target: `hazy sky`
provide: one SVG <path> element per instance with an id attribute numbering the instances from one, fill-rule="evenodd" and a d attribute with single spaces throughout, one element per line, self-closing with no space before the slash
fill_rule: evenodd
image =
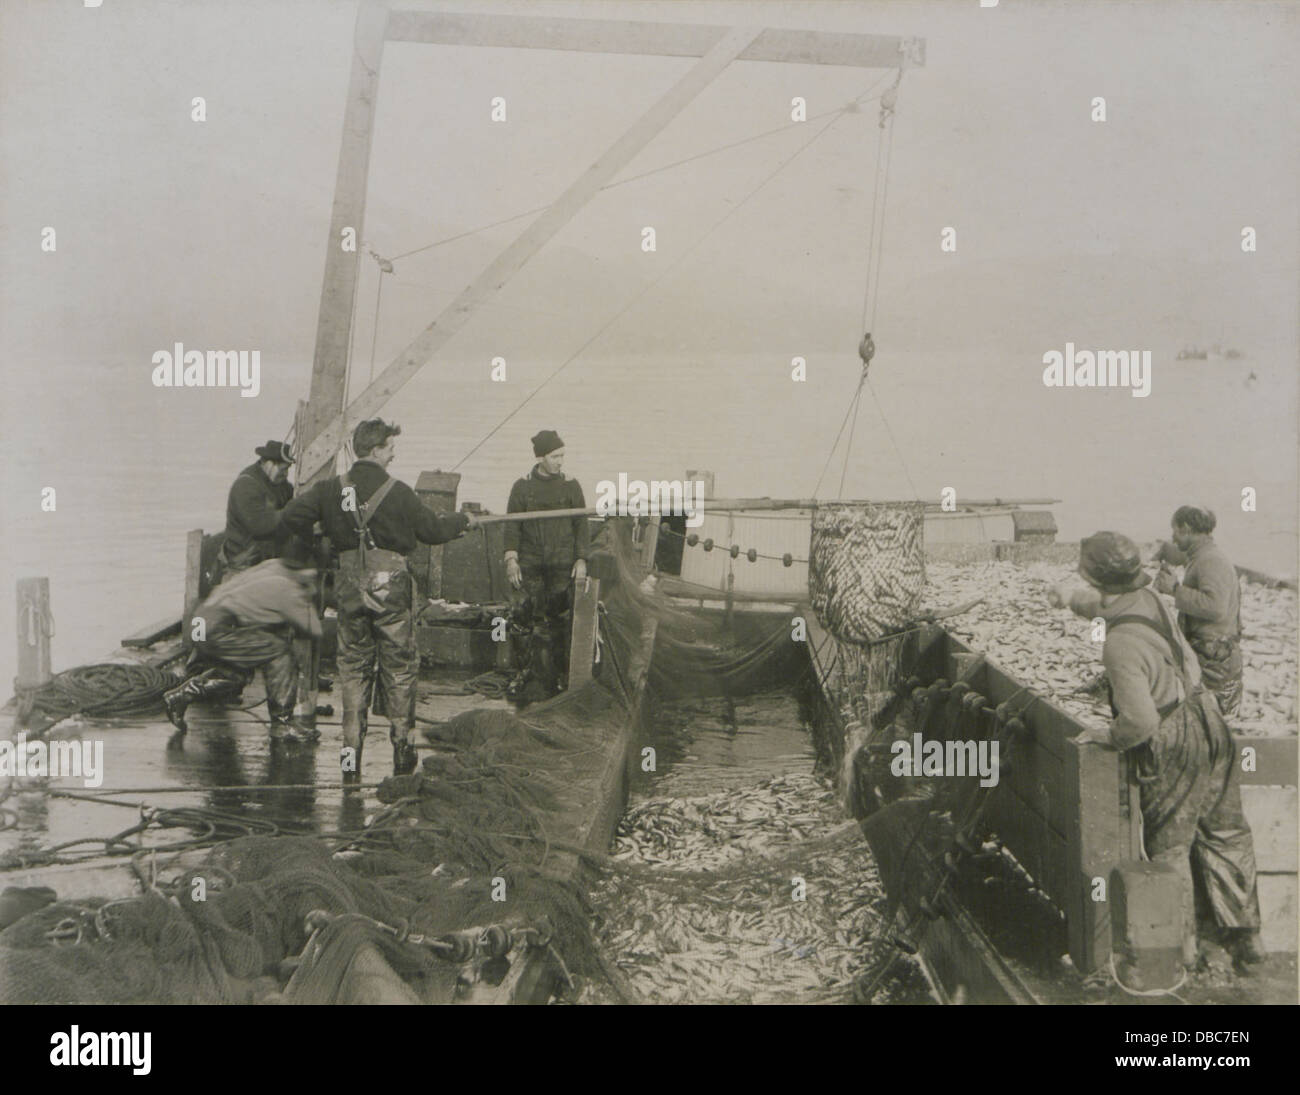
<path id="1" fill-rule="evenodd" d="M 979 3 L 975 2 L 427 5 L 595 17 L 784 25 L 926 36 L 929 65 L 906 76 L 900 95 L 881 292 L 882 330 L 900 349 L 1027 333 L 1034 345 L 1060 325 L 1061 300 L 1021 300 L 1020 316 L 987 315 L 999 278 L 1016 289 L 1080 258 L 1102 259 L 1110 275 L 1051 285 L 1080 326 L 1115 312 L 1139 327 L 1160 321 L 1154 310 L 1226 271 L 1255 309 L 1250 318 L 1179 316 L 1190 338 L 1244 338 L 1253 350 L 1294 343 L 1296 281 L 1300 3 L 1278 3 Z M 2 0 L 6 357 L 134 359 L 181 337 L 196 345 L 257 346 L 274 359 L 304 360 L 311 354 L 355 5 L 335 2 L 106 0 L 103 7 Z M 390 45 L 385 53 L 365 237 L 387 256 L 541 205 L 554 197 L 692 62 L 678 59 Z M 746 349 L 777 337 L 830 349 L 859 325 L 877 127 L 875 105 L 837 124 L 680 267 L 607 352 L 658 350 L 685 330 L 697 348 Z M 529 266 L 478 330 L 518 330 L 538 350 L 574 331 L 575 294 L 594 317 L 607 315 L 694 242 L 806 137 L 800 128 L 604 193 Z M 790 97 L 804 95 L 812 115 L 841 105 L 881 76 L 842 67 L 735 64 L 624 172 L 630 175 L 788 123 Z M 393 353 L 524 225 L 522 221 L 405 260 L 387 286 L 379 357 Z M 363 286 L 358 317 L 368 364 L 374 282 Z M 1242 259 L 1238 232 L 1247 223 L 1261 234 L 1258 254 Z M 651 259 L 638 251 L 641 226 L 656 226 L 659 250 Z M 59 229 L 58 257 L 37 250 L 42 226 Z M 489 122 L 489 100 L 499 94 L 509 103 L 508 124 Z M 957 227 L 958 253 L 940 253 L 939 230 Z M 1108 122 L 1089 120 L 1092 96 L 1107 97 Z M 190 121 L 190 98 L 206 97 L 208 121 Z"/>

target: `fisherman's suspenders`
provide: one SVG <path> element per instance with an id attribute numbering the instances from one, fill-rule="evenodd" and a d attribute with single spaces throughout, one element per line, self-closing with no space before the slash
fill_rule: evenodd
<path id="1" fill-rule="evenodd" d="M 1164 638 L 1171 653 L 1171 659 L 1178 673 L 1181 692 L 1185 694 L 1187 690 L 1183 650 L 1172 630 L 1162 606 L 1156 599 L 1156 608 L 1158 621 L 1147 616 L 1139 614 L 1126 614 L 1109 621 L 1108 628 L 1112 629 L 1121 624 L 1130 623 L 1141 624 L 1154 630 Z M 1177 699 L 1157 710 L 1162 720 L 1176 709 L 1182 699 Z"/>
<path id="2" fill-rule="evenodd" d="M 357 502 L 353 514 L 358 531 L 358 549 L 360 562 L 364 570 L 367 548 L 377 548 L 368 527 L 369 522 L 386 496 L 396 483 L 395 478 L 389 477 L 364 504 Z M 350 477 L 350 473 L 345 473 L 340 480 L 343 491 L 351 487 L 355 493 L 356 488 Z"/>

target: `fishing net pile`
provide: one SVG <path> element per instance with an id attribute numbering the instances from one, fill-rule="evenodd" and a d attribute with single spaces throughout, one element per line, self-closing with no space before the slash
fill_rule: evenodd
<path id="1" fill-rule="evenodd" d="M 923 505 L 919 503 L 861 504 L 845 505 L 822 503 L 817 506 L 812 523 L 809 576 L 812 606 L 827 629 L 841 642 L 866 643 L 907 626 L 915 617 L 925 585 Z"/>
<path id="2" fill-rule="evenodd" d="M 387 779 L 377 793 L 381 807 L 364 830 L 318 836 L 247 837 L 221 843 L 180 874 L 154 876 L 149 862 L 136 857 L 146 893 L 121 901 L 54 901 L 0 930 L 0 1002 L 175 1003 L 258 1001 L 321 1003 L 370 999 L 438 1002 L 474 997 L 500 984 L 520 955 L 532 955 L 565 990 L 578 978 L 600 977 L 605 966 L 592 938 L 582 865 L 604 849 L 589 848 L 593 789 L 610 776 L 607 743 L 625 730 L 649 638 L 659 636 L 650 689 L 742 689 L 791 655 L 787 620 L 776 633 L 739 640 L 666 604 L 640 583 L 628 526 L 608 522 L 592 567 L 601 574 L 600 659 L 593 681 L 523 711 L 477 710 L 426 728 L 432 750 L 415 774 Z"/>

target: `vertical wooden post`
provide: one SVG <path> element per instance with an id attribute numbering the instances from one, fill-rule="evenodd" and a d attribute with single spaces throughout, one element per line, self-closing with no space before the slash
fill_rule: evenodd
<path id="1" fill-rule="evenodd" d="M 192 647 L 191 629 L 191 620 L 193 612 L 200 602 L 200 590 L 202 574 L 202 546 L 204 534 L 202 529 L 194 529 L 187 532 L 184 598 L 182 618 L 182 642 L 185 649 Z"/>
<path id="2" fill-rule="evenodd" d="M 47 577 L 18 579 L 17 584 L 17 672 L 15 683 L 17 691 L 39 688 L 51 679 L 51 652 L 52 618 L 49 602 L 49 581 Z"/>
<path id="3" fill-rule="evenodd" d="M 1070 765 L 1078 787 L 1077 824 L 1067 836 L 1068 871 L 1075 892 L 1067 897 L 1067 925 L 1070 955 L 1077 970 L 1086 975 L 1106 963 L 1111 950 L 1110 902 L 1093 900 L 1094 879 L 1100 878 L 1109 882 L 1110 872 L 1120 861 L 1129 858 L 1131 837 L 1130 820 L 1123 808 L 1122 797 L 1127 776 L 1126 760 L 1113 752 L 1069 742 L 1074 763 Z"/>
<path id="4" fill-rule="evenodd" d="M 643 532 L 641 559 L 642 565 L 647 572 L 653 571 L 656 551 L 662 518 L 658 516 L 653 516 L 648 519 L 648 523 Z"/>
<path id="5" fill-rule="evenodd" d="M 359 270 L 370 156 L 380 68 L 389 13 L 386 3 L 363 0 L 356 18 L 352 62 L 326 254 L 308 406 L 297 441 L 300 491 L 331 472 L 332 459 L 313 464 L 304 460 L 309 447 L 327 425 L 344 411 L 346 368 L 354 318 L 354 299 Z M 346 251 L 344 233 L 349 230 L 355 235 Z"/>
<path id="6" fill-rule="evenodd" d="M 568 688 L 572 690 L 591 679 L 596 643 L 596 634 L 600 583 L 599 579 L 588 577 L 584 583 L 576 583 L 572 619 Z"/>
<path id="7" fill-rule="evenodd" d="M 342 442 L 349 426 L 378 412 L 497 292 L 610 182 L 760 35 L 760 28 L 732 28 L 720 36 L 705 56 L 688 71 L 568 188 L 538 215 L 506 249 L 499 254 L 350 404 L 345 415 L 341 408 L 325 420 L 313 416 L 309 431 L 312 438 L 304 454 L 304 472 L 311 476 L 326 465 Z M 325 409 L 316 405 L 314 373 L 312 416 Z M 338 307 L 350 310 L 351 294 Z M 378 54 L 373 63 L 377 72 Z"/>
<path id="8" fill-rule="evenodd" d="M 457 473 L 445 473 L 440 470 L 421 472 L 414 487 L 415 493 L 422 503 L 434 512 L 440 514 L 454 513 L 456 509 L 458 488 L 461 476 Z M 421 596 L 435 599 L 442 596 L 442 575 L 443 545 L 434 546 L 417 544 L 416 550 L 408 557 Z"/>

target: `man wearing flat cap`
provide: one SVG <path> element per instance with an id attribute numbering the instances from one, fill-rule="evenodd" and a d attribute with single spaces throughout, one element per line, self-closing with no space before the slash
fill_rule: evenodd
<path id="1" fill-rule="evenodd" d="M 286 477 L 295 459 L 288 445 L 282 442 L 270 441 L 254 450 L 259 460 L 241 471 L 229 491 L 225 537 L 222 549 L 223 571 L 228 575 L 248 569 L 279 554 L 285 539 L 280 523 L 281 512 L 293 496 L 293 488 Z"/>
<path id="2" fill-rule="evenodd" d="M 1167 567 L 1162 567 L 1154 585 L 1159 592 L 1173 596 L 1181 628 L 1198 657 L 1205 687 L 1214 693 L 1224 716 L 1231 717 L 1239 712 L 1243 688 L 1243 662 L 1241 650 L 1240 587 L 1235 567 L 1211 537 L 1217 522 L 1212 510 L 1187 504 L 1178 508 L 1171 519 L 1172 543 L 1161 543 L 1155 557 L 1163 563 L 1186 566 L 1181 584 Z"/>
<path id="3" fill-rule="evenodd" d="M 411 773 L 417 765 L 413 734 L 419 660 L 413 618 L 414 582 L 406 559 L 418 543 L 441 544 L 456 538 L 478 521 L 465 513 L 438 515 L 422 504 L 410 486 L 388 475 L 400 427 L 373 418 L 357 425 L 352 440 L 356 461 L 346 474 L 319 482 L 293 500 L 285 510 L 282 523 L 295 535 L 307 540 L 318 521 L 341 559 L 335 586 L 338 615 L 338 667 L 341 685 L 343 745 L 340 766 L 345 787 L 354 788 L 360 781 L 362 748 L 369 714 L 377 685 L 390 723 L 394 775 Z"/>
<path id="4" fill-rule="evenodd" d="M 506 571 L 511 590 L 511 636 L 518 674 L 509 689 L 509 697 L 520 704 L 548 698 L 560 690 L 560 678 L 567 677 L 568 645 L 572 582 L 585 580 L 589 538 L 587 516 L 507 522 L 504 537 Z M 507 513 L 586 508 L 581 485 L 563 475 L 564 443 L 554 430 L 542 430 L 531 439 L 537 461 L 529 473 L 514 483 L 507 506 Z"/>
<path id="5" fill-rule="evenodd" d="M 1239 971 L 1264 957 L 1259 938 L 1260 917 L 1252 833 L 1242 811 L 1236 748 L 1213 695 L 1203 689 L 1196 655 L 1177 625 L 1172 612 L 1150 588 L 1136 544 L 1116 532 L 1099 532 L 1081 542 L 1079 573 L 1092 589 L 1071 594 L 1057 586 L 1050 599 L 1088 618 L 1101 617 L 1107 625 L 1102 657 L 1110 689 L 1113 720 L 1107 730 L 1087 730 L 1074 741 L 1108 746 L 1128 752 L 1138 774 L 1145 851 L 1151 861 L 1169 863 L 1181 876 L 1183 893 L 1184 964 L 1198 964 L 1193 868 L 1223 945 L 1233 954 Z"/>

